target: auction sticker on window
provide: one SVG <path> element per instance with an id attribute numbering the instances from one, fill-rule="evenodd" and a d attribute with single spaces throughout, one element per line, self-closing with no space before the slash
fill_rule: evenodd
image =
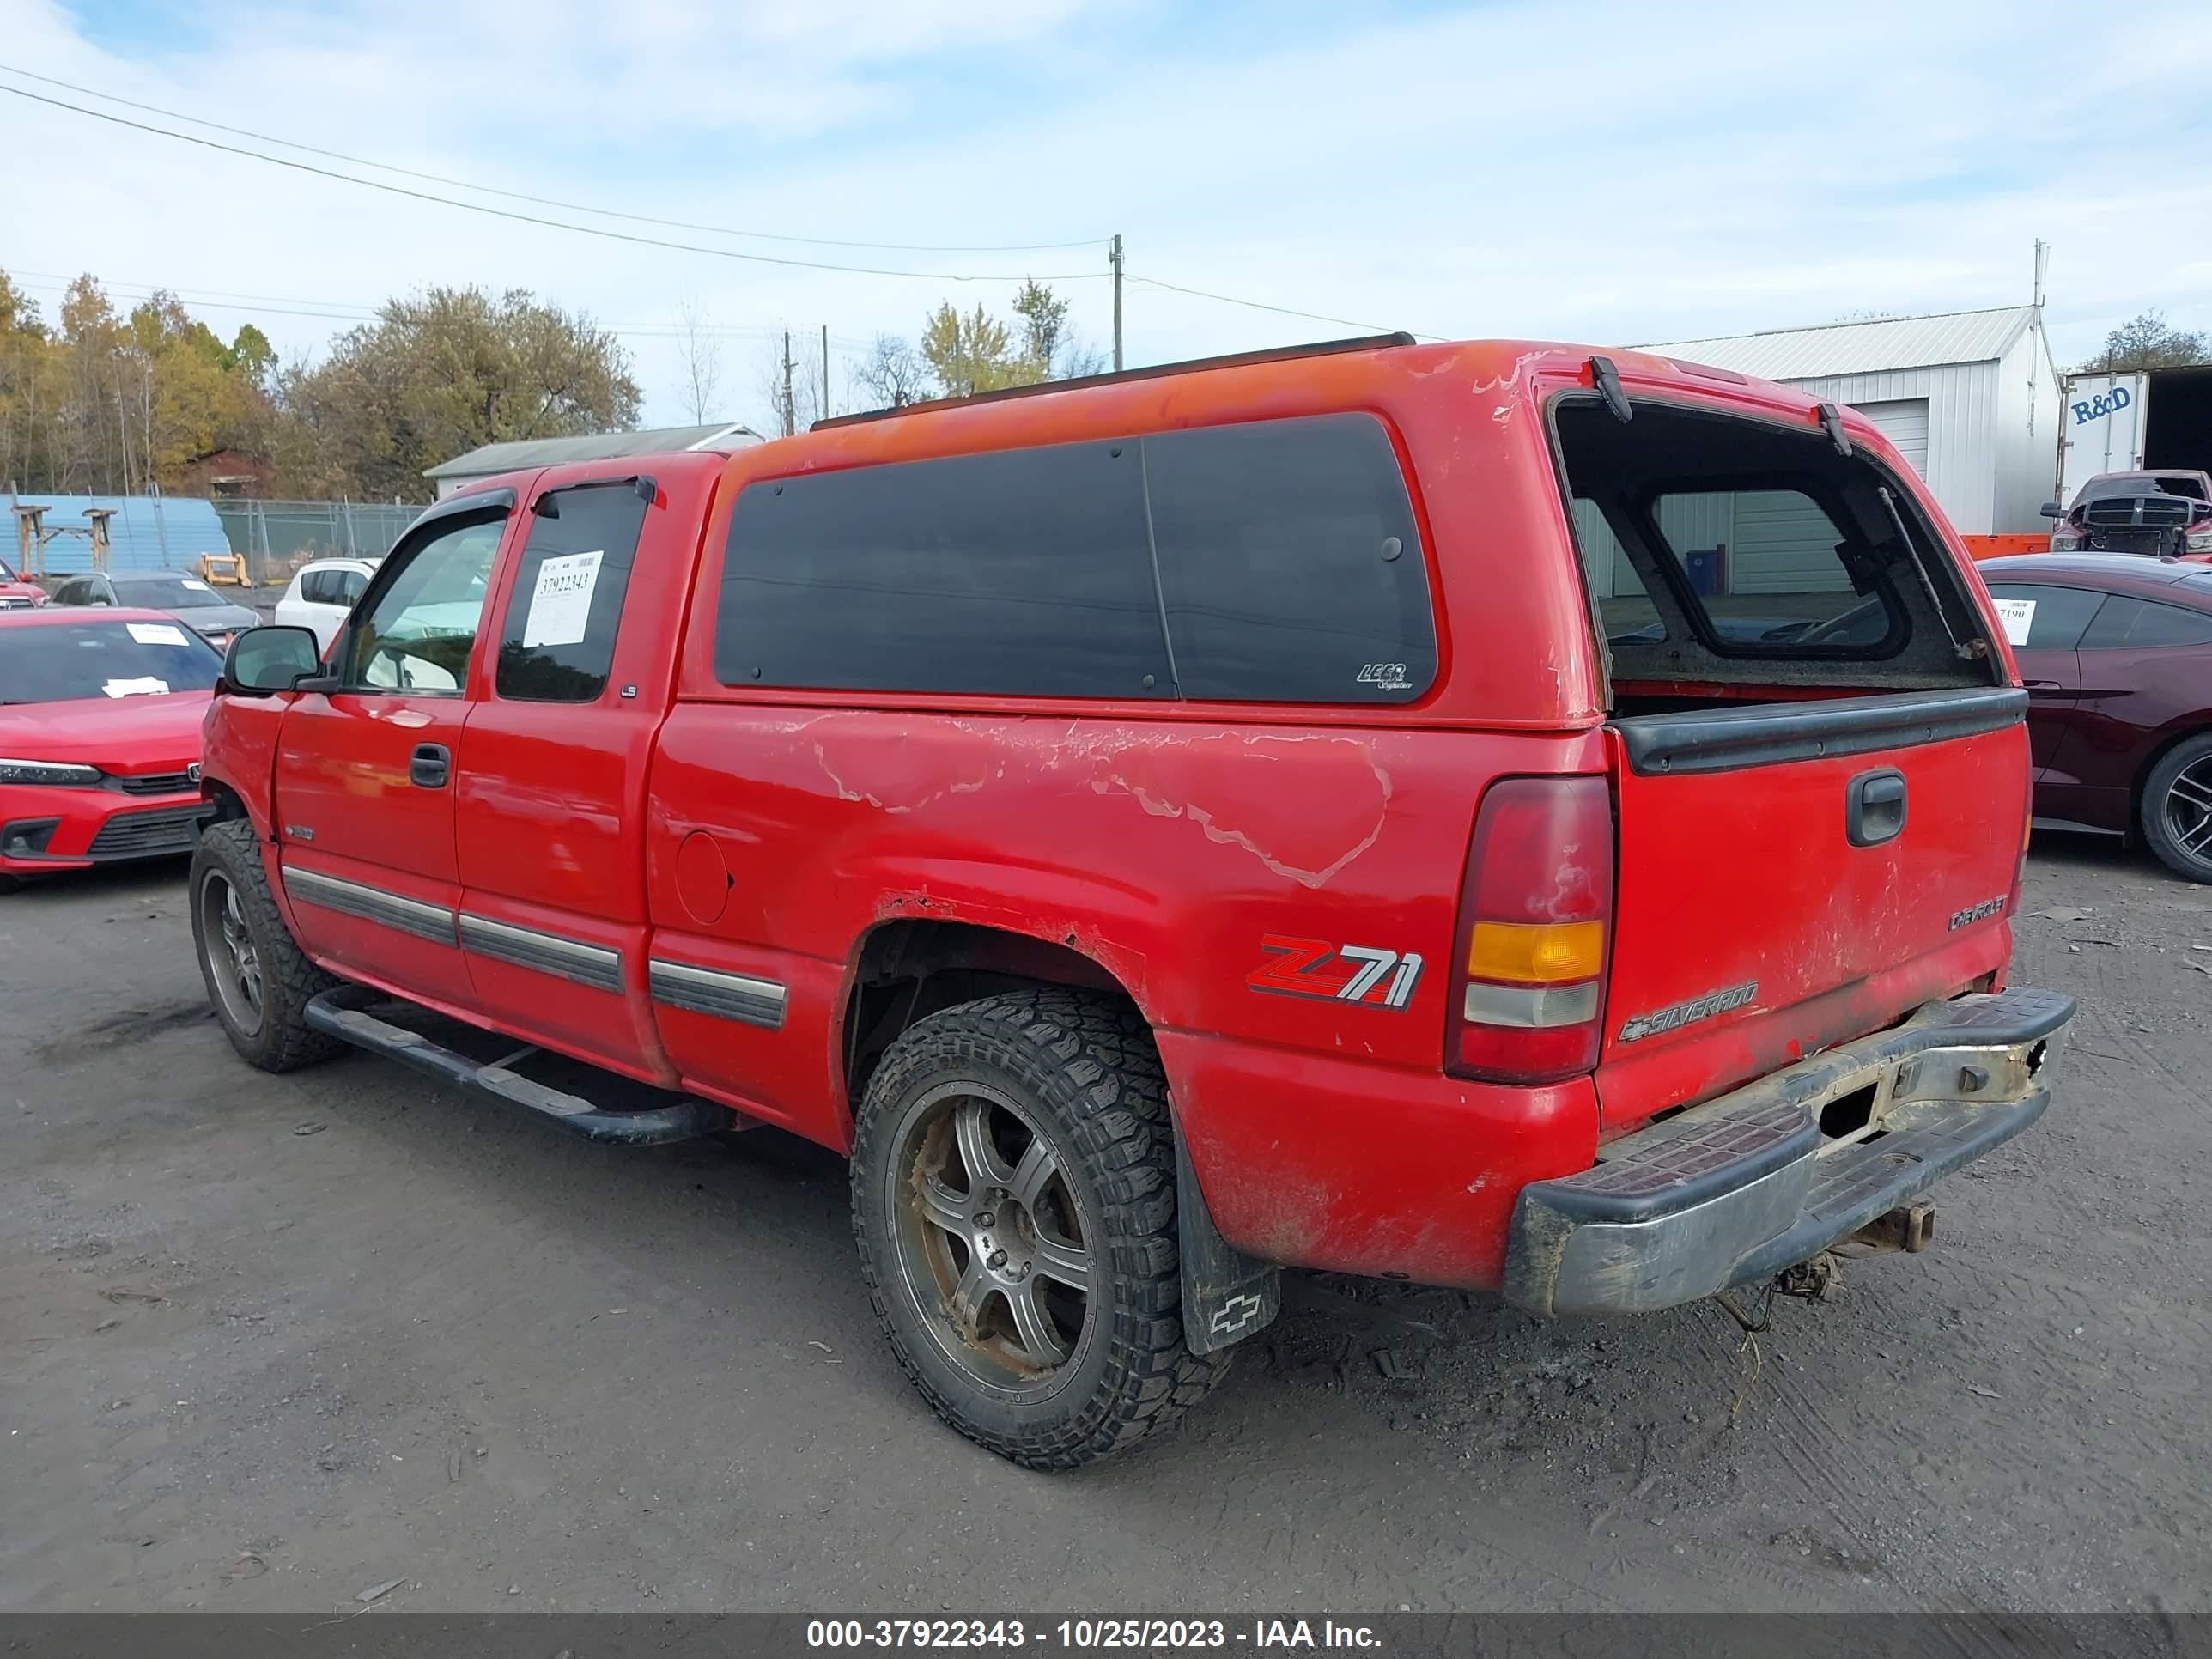
<path id="1" fill-rule="evenodd" d="M 168 684 L 157 677 L 114 678 L 103 682 L 103 694 L 111 698 L 121 698 L 125 696 L 167 694 L 171 689 Z"/>
<path id="2" fill-rule="evenodd" d="M 592 602 L 604 554 L 603 550 L 545 558 L 538 570 L 521 641 L 525 647 L 577 644 L 585 639 Z"/>
<path id="3" fill-rule="evenodd" d="M 181 628 L 173 624 L 130 623 L 125 625 L 131 638 L 139 644 L 170 646 L 181 648 L 186 647 L 188 642 Z"/>
<path id="4" fill-rule="evenodd" d="M 2038 604 L 2034 599 L 1994 598 L 1993 601 L 2008 642 L 2017 647 L 2026 645 Z"/>

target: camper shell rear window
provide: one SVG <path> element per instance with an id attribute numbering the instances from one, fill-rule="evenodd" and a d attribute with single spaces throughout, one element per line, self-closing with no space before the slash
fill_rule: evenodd
<path id="1" fill-rule="evenodd" d="M 1640 399 L 1624 422 L 1600 399 L 1569 394 L 1552 405 L 1557 459 L 1578 556 L 1615 680 L 1937 687 L 1994 683 L 1996 659 L 1942 541 L 1913 495 L 1861 450 L 1844 455 L 1823 430 Z"/>

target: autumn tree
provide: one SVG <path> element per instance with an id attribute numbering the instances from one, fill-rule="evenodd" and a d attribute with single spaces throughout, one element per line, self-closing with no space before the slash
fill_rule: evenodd
<path id="1" fill-rule="evenodd" d="M 1023 383 L 1021 362 L 1012 350 L 1012 334 L 1006 323 L 991 316 L 980 303 L 972 313 L 963 315 L 949 301 L 941 303 L 926 321 L 920 337 L 919 353 L 930 368 L 939 396 L 959 397 Z"/>
<path id="2" fill-rule="evenodd" d="M 1034 278 L 1027 279 L 1012 301 L 1012 309 L 1022 322 L 1022 383 L 1076 378 L 1100 372 L 1104 366 L 1103 355 L 1080 339 L 1069 325 L 1071 302 Z"/>
<path id="3" fill-rule="evenodd" d="M 2212 363 L 2212 343 L 2204 331 L 2182 331 L 2169 325 L 2162 311 L 2153 309 L 2141 313 L 2110 332 L 2103 349 L 2080 366 L 2087 372 L 2113 371 L 2135 372 L 2155 368 Z"/>
<path id="4" fill-rule="evenodd" d="M 512 289 L 496 297 L 473 287 L 429 290 L 381 307 L 377 320 L 340 336 L 321 363 L 282 375 L 278 461 L 291 487 L 318 495 L 414 500 L 423 494 L 427 468 L 489 442 L 635 428 L 641 400 L 626 353 L 613 337 L 585 318 L 540 302 L 527 290 Z"/>
<path id="5" fill-rule="evenodd" d="M 1069 325 L 1070 303 L 1046 285 L 1030 278 L 1014 297 L 1012 322 L 994 317 L 981 305 L 964 315 L 945 301 L 925 321 L 917 351 L 931 378 L 933 396 L 954 397 L 1095 373 L 1102 365 L 1100 356 L 1080 341 Z M 904 343 L 892 341 L 894 352 Z"/>
<path id="6" fill-rule="evenodd" d="M 273 353 L 266 336 L 248 324 L 228 343 L 187 313 L 173 295 L 158 291 L 122 317 L 96 279 L 85 275 L 69 285 L 51 328 L 21 288 L 0 274 L 0 479 L 25 490 L 133 494 L 179 485 L 193 463 L 225 449 L 262 454 L 268 447 L 274 411 L 269 391 Z"/>

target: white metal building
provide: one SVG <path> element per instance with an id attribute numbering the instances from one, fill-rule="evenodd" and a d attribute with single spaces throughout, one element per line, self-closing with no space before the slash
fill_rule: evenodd
<path id="1" fill-rule="evenodd" d="M 439 500 L 450 495 L 467 483 L 507 472 L 580 461 L 691 450 L 732 451 L 763 441 L 761 435 L 742 423 L 722 423 L 559 438 L 514 441 L 486 445 L 427 470 L 422 475 L 434 483 Z"/>
<path id="2" fill-rule="evenodd" d="M 2054 487 L 2062 389 L 2035 306 L 1864 322 L 1645 346 L 1642 349 L 1789 385 L 1818 399 L 1854 406 L 1875 422 L 1923 476 L 1955 529 L 1966 535 L 2033 532 L 2047 527 L 2038 511 Z"/>

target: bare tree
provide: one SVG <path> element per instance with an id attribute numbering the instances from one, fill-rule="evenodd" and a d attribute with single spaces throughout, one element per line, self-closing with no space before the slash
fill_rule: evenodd
<path id="1" fill-rule="evenodd" d="M 722 416 L 718 400 L 722 375 L 721 348 L 718 338 L 712 333 L 710 320 L 694 301 L 686 301 L 679 307 L 677 339 L 681 380 L 679 390 L 695 424 L 703 424 Z"/>
<path id="2" fill-rule="evenodd" d="M 852 377 L 881 407 L 901 407 L 919 401 L 925 394 L 930 375 L 928 366 L 905 339 L 879 332 Z"/>

